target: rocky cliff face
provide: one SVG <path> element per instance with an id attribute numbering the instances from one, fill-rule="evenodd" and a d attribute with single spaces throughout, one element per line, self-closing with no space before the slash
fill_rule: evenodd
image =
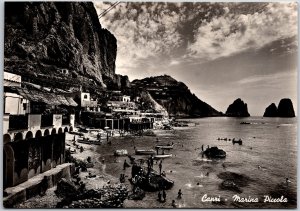
<path id="1" fill-rule="evenodd" d="M 268 106 L 265 110 L 263 117 L 277 117 L 278 115 L 277 108 L 275 104 L 273 102 L 272 104 Z"/>
<path id="2" fill-rule="evenodd" d="M 225 114 L 226 116 L 235 117 L 248 117 L 251 115 L 248 112 L 247 104 L 243 102 L 240 98 L 238 98 L 228 107 L 226 112 Z"/>
<path id="3" fill-rule="evenodd" d="M 187 86 L 183 83 L 177 81 L 169 76 L 165 75 L 161 76 L 147 78 L 140 80 L 134 80 L 131 84 L 134 89 L 141 90 L 145 90 L 149 92 L 153 99 L 166 109 L 170 116 L 183 117 L 201 117 L 220 116 L 223 114 L 217 111 L 209 105 L 199 99 L 193 94 L 190 91 Z"/>
<path id="4" fill-rule="evenodd" d="M 286 98 L 285 99 L 281 99 L 278 106 L 278 109 L 274 103 L 267 107 L 263 116 L 266 117 L 295 117 L 295 114 L 292 102 L 290 99 Z"/>
<path id="5" fill-rule="evenodd" d="M 278 117 L 295 117 L 295 114 L 292 102 L 290 99 L 284 98 L 286 99 L 281 99 L 278 106 Z"/>
<path id="6" fill-rule="evenodd" d="M 115 70 L 115 64 L 117 49 L 117 39 L 107 30 L 102 28 L 99 22 L 95 8 L 91 2 L 5 2 L 5 70 L 22 75 L 25 80 L 32 80 L 36 83 L 56 80 L 57 86 L 61 83 L 68 87 L 68 85 L 75 85 L 85 81 L 101 87 L 106 87 L 103 78 L 105 77 L 109 83 L 116 83 Z"/>

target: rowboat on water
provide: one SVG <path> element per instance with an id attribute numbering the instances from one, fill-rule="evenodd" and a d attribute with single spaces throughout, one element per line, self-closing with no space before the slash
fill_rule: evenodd
<path id="1" fill-rule="evenodd" d="M 77 141 L 80 143 L 88 144 L 101 145 L 101 142 L 97 140 L 98 141 L 83 139 L 78 139 Z"/>
<path id="2" fill-rule="evenodd" d="M 154 148 L 161 149 L 173 149 L 174 145 L 174 144 L 170 145 L 158 145 Z"/>
<path id="3" fill-rule="evenodd" d="M 135 154 L 138 155 L 152 155 L 156 154 L 155 150 L 149 149 L 150 150 L 145 150 L 141 149 L 139 150 L 135 150 Z"/>
<path id="4" fill-rule="evenodd" d="M 161 159 L 168 158 L 172 157 L 172 154 L 167 154 L 163 155 L 156 155 L 155 154 L 154 159 Z"/>

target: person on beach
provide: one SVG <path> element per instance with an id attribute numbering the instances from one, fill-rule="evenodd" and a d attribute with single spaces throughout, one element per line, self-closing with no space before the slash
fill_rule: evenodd
<path id="1" fill-rule="evenodd" d="M 85 150 L 84 149 L 81 145 L 80 149 L 80 153 L 81 153 Z"/>
<path id="2" fill-rule="evenodd" d="M 182 198 L 182 194 L 181 189 L 179 189 L 177 198 L 180 199 Z"/>
<path id="3" fill-rule="evenodd" d="M 175 200 L 172 200 L 172 204 L 171 204 L 173 208 L 176 208 Z"/>
<path id="4" fill-rule="evenodd" d="M 166 202 L 166 193 L 164 189 L 162 194 L 163 198 L 163 201 Z"/>
<path id="5" fill-rule="evenodd" d="M 160 191 L 158 193 L 158 201 L 161 202 L 162 200 L 161 196 L 162 198 L 162 195 Z"/>
<path id="6" fill-rule="evenodd" d="M 128 165 L 126 160 L 125 158 L 123 166 L 123 170 L 126 170 L 126 168 Z"/>
<path id="7" fill-rule="evenodd" d="M 203 153 L 204 150 L 204 146 L 203 143 L 201 147 Z"/>
<path id="8" fill-rule="evenodd" d="M 159 170 L 161 176 L 162 171 L 161 173 L 162 169 L 162 159 L 159 164 Z"/>
<path id="9" fill-rule="evenodd" d="M 152 155 L 151 154 L 150 160 L 151 168 L 153 168 L 154 163 L 154 159 Z"/>

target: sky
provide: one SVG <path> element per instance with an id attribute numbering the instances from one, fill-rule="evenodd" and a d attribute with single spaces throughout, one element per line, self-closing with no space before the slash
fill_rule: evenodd
<path id="1" fill-rule="evenodd" d="M 171 2 L 167 3 L 163 2 L 121 2 L 100 19 L 101 25 L 113 33 L 117 39 L 117 50 L 116 73 L 129 76 L 130 81 L 151 76 L 167 74 L 179 81 L 184 82 L 196 96 L 219 111 L 226 112 L 227 106 L 239 97 L 247 104 L 250 115 L 255 116 L 262 116 L 266 107 L 272 103 L 278 104 L 281 98 L 289 98 L 293 101 L 295 112 L 297 108 L 297 65 L 298 41 L 297 3 L 286 2 L 264 3 L 245 2 L 241 3 L 213 3 L 195 2 L 185 3 Z M 93 1 L 98 14 L 109 8 L 112 2 L 101 2 Z"/>

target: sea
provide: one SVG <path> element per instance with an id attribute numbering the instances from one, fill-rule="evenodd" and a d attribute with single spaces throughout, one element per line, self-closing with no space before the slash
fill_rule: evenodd
<path id="1" fill-rule="evenodd" d="M 173 143 L 175 144 L 173 149 L 164 153 L 171 153 L 173 157 L 162 160 L 163 170 L 168 178 L 174 181 L 174 185 L 172 189 L 166 191 L 168 199 L 163 203 L 158 201 L 158 192 L 147 192 L 144 200 L 133 201 L 127 200 L 123 203 L 125 208 L 172 208 L 171 201 L 175 200 L 176 207 L 181 208 L 296 208 L 297 204 L 297 118 L 273 118 L 253 117 L 243 118 L 222 117 L 183 119 L 189 125 L 185 127 L 177 127 L 172 130 L 155 130 L 156 136 L 144 136 L 110 137 L 112 145 L 100 145 L 97 150 L 99 154 L 99 160 L 105 158 L 105 164 L 102 168 L 103 172 L 117 177 L 124 172 L 128 180 L 131 176 L 131 168 L 123 169 L 123 164 L 125 159 L 129 162 L 128 157 L 114 157 L 113 152 L 117 149 L 125 149 L 137 159 L 144 156 L 134 156 L 134 146 L 138 149 L 154 149 L 155 145 Z M 226 152 L 226 159 L 209 159 L 202 155 L 201 150 L 202 144 L 204 148 L 216 146 Z M 227 179 L 234 181 L 243 178 L 237 182 L 240 191 L 225 188 L 221 184 Z M 234 144 L 227 139 L 242 139 L 242 145 Z M 176 197 L 180 188 L 183 194 L 181 200 Z M 154 170 L 158 170 L 158 164 L 154 164 Z M 131 189 L 130 183 L 126 180 L 126 185 Z M 240 124 L 246 122 L 251 124 Z M 217 140 L 226 138 L 227 140 Z"/>

